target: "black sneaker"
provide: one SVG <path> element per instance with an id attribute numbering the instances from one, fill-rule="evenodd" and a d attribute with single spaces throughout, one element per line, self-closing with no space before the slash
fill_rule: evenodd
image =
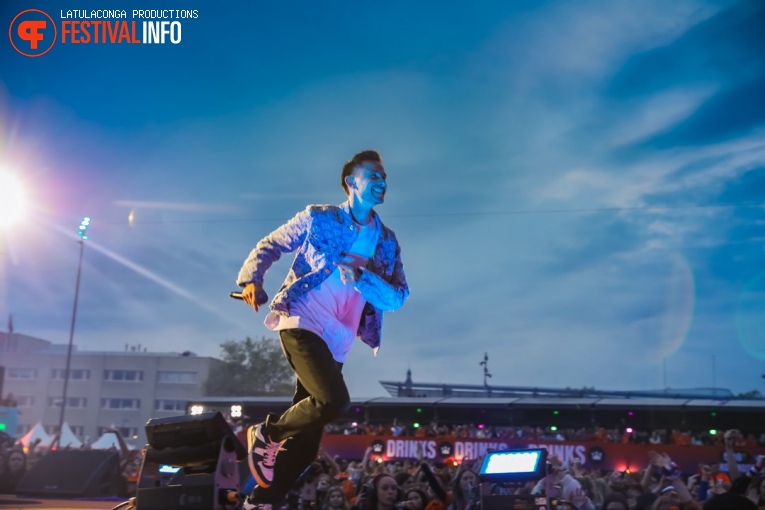
<path id="1" fill-rule="evenodd" d="M 283 445 L 286 439 L 279 442 L 271 440 L 263 431 L 264 425 L 263 423 L 249 427 L 247 435 L 248 443 L 248 462 L 250 470 L 257 484 L 264 489 L 268 489 L 273 481 L 275 459 L 279 451 L 284 451 Z"/>

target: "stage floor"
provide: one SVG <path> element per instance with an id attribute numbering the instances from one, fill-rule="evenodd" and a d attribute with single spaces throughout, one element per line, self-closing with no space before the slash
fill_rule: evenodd
<path id="1" fill-rule="evenodd" d="M 27 497 L 19 497 L 12 495 L 6 495 L 0 494 L 0 509 L 7 510 L 56 510 L 87 509 L 110 510 L 119 504 L 122 501 L 107 501 L 50 499 Z"/>

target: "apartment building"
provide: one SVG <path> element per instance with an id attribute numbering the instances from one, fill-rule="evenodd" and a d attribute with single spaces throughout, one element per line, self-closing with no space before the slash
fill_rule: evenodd
<path id="1" fill-rule="evenodd" d="M 146 443 L 145 424 L 151 418 L 185 414 L 187 403 L 202 396 L 202 387 L 212 367 L 222 362 L 214 358 L 198 356 L 190 352 L 149 352 L 139 345 L 127 346 L 124 351 L 105 352 L 72 350 L 71 362 L 64 419 L 82 440 L 93 441 L 101 435 L 105 427 L 115 427 L 137 447 Z M 67 346 L 19 334 L 0 333 L 0 365 L 6 367 L 2 395 L 13 394 L 19 410 L 17 432 L 19 438 L 39 421 L 51 435 L 58 429 L 66 370 Z"/>

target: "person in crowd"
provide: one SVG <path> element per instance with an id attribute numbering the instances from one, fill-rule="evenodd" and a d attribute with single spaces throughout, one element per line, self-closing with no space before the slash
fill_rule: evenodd
<path id="1" fill-rule="evenodd" d="M 9 452 L 5 460 L 5 475 L 1 478 L 5 479 L 4 483 L 6 492 L 15 492 L 16 487 L 27 471 L 27 458 L 25 453 L 19 449 L 14 449 Z"/>
<path id="2" fill-rule="evenodd" d="M 580 464 L 575 476 L 576 481 L 580 484 L 585 495 L 592 503 L 595 508 L 600 508 L 604 500 L 603 494 L 598 490 L 594 480 L 584 474 Z M 574 474 L 572 469 L 575 464 L 571 463 L 569 469 L 572 475 Z"/>
<path id="3" fill-rule="evenodd" d="M 594 510 L 592 503 L 582 489 L 581 485 L 567 471 L 564 467 L 560 458 L 552 454 L 548 459 L 549 466 L 550 468 L 546 476 L 539 481 L 532 490 L 532 494 L 543 494 L 550 498 L 558 498 L 570 501 L 577 506 L 578 510 Z"/>
<path id="4" fill-rule="evenodd" d="M 612 492 L 609 496 L 605 498 L 601 507 L 602 510 L 631 510 L 629 505 L 626 497 L 622 494 L 617 492 Z"/>
<path id="5" fill-rule="evenodd" d="M 761 474 L 753 478 L 747 491 L 747 495 L 757 506 L 759 510 L 765 510 L 765 474 Z M 765 458 L 765 456 L 760 456 L 761 458 Z"/>
<path id="6" fill-rule="evenodd" d="M 652 492 L 645 492 L 637 497 L 636 500 L 635 505 L 633 510 L 649 510 L 658 497 L 658 495 Z"/>
<path id="7" fill-rule="evenodd" d="M 350 506 L 341 486 L 332 486 L 327 489 L 326 494 L 323 501 L 322 510 L 350 510 Z"/>
<path id="8" fill-rule="evenodd" d="M 429 502 L 429 499 L 426 493 L 420 489 L 415 488 L 411 488 L 404 492 L 404 501 L 406 510 L 425 510 Z"/>
<path id="9" fill-rule="evenodd" d="M 716 494 L 704 503 L 703 510 L 758 510 L 756 504 L 749 499 L 739 494 L 731 492 L 724 492 L 726 493 Z"/>
<path id="10" fill-rule="evenodd" d="M 410 489 L 414 488 L 416 484 L 416 480 L 412 473 L 407 471 L 403 471 L 401 466 L 399 465 L 397 471 L 393 473 L 394 477 L 402 491 L 406 492 Z"/>
<path id="11" fill-rule="evenodd" d="M 363 489 L 360 493 L 354 506 L 354 510 L 395 510 L 396 503 L 400 501 L 400 490 L 395 479 L 390 475 L 386 473 L 379 473 L 369 483 L 364 485 Z"/>
<path id="12" fill-rule="evenodd" d="M 677 466 L 666 453 L 650 451 L 649 456 L 651 465 L 655 466 L 662 471 L 666 483 L 660 490 L 659 496 L 653 504 L 653 510 L 671 510 L 673 506 L 685 510 L 701 510 L 701 508 L 691 495 L 685 483 Z"/>
<path id="13" fill-rule="evenodd" d="M 446 510 L 451 503 L 452 499 L 451 491 L 448 488 L 450 485 L 452 478 L 444 468 L 443 469 L 434 464 L 427 474 L 424 469 L 419 472 L 423 482 L 426 484 L 426 495 L 429 500 L 426 506 L 426 510 Z"/>
<path id="14" fill-rule="evenodd" d="M 709 465 L 709 471 L 708 478 L 710 489 L 713 493 L 720 493 L 727 492 L 731 487 L 731 480 L 728 475 L 720 471 L 720 467 L 719 462 L 714 462 Z"/>
<path id="15" fill-rule="evenodd" d="M 448 507 L 448 510 L 467 510 L 476 508 L 480 500 L 478 477 L 476 473 L 470 469 L 460 469 L 454 479 L 451 489 L 452 499 L 451 503 Z"/>
<path id="16" fill-rule="evenodd" d="M 712 509 L 722 508 L 722 504 L 730 504 L 745 505 L 741 499 L 728 495 L 733 494 L 739 496 L 744 496 L 755 505 L 754 508 L 765 509 L 765 482 L 763 478 L 765 474 L 765 455 L 760 455 L 756 458 L 755 462 L 747 472 L 741 473 L 735 454 L 734 448 L 741 443 L 742 434 L 737 429 L 732 429 L 725 432 L 724 436 L 725 456 L 732 482 L 729 493 L 718 491 L 717 495 L 710 487 L 711 499 L 707 501 Z M 702 475 L 700 486 L 704 486 L 704 476 Z M 699 488 L 699 494 L 701 498 L 704 487 Z M 703 508 L 707 508 L 706 502 Z"/>
<path id="17" fill-rule="evenodd" d="M 7 468 L 5 453 L 2 451 L 0 451 L 0 494 L 6 494 L 12 492 L 10 486 L 8 474 L 8 466 Z"/>
<path id="18" fill-rule="evenodd" d="M 324 472 L 319 474 L 316 478 L 315 487 L 315 501 L 320 505 L 325 499 L 327 493 L 331 485 L 331 478 L 328 473 Z"/>

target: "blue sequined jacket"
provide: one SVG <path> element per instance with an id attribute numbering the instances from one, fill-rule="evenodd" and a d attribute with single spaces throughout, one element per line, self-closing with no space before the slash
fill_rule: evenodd
<path id="1" fill-rule="evenodd" d="M 334 263 L 340 261 L 356 240 L 359 232 L 350 214 L 349 203 L 345 202 L 342 206 L 320 205 L 311 205 L 260 241 L 252 251 L 241 268 L 237 280 L 239 287 L 253 282 L 262 288 L 265 273 L 284 253 L 297 252 L 288 275 L 270 305 L 271 310 L 282 315 L 288 315 L 290 303 L 320 285 L 336 267 Z M 373 219 L 379 227 L 380 236 L 374 255 L 368 262 L 355 286 L 367 302 L 362 313 L 357 336 L 377 352 L 381 342 L 382 312 L 395 310 L 401 307 L 409 294 L 409 290 L 400 256 L 400 247 L 393 231 L 384 225 L 373 210 Z"/>

